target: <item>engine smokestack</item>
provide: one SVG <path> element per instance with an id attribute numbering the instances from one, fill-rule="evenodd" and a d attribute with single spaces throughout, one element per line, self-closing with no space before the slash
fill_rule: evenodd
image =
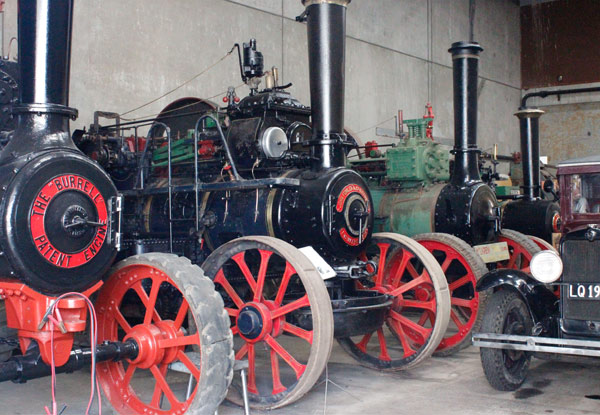
<path id="1" fill-rule="evenodd" d="M 345 54 L 345 43 L 346 9 L 351 0 L 301 0 L 306 9 L 308 40 L 309 66 L 313 135 L 310 143 L 311 149 L 311 154 L 315 160 L 313 168 L 317 170 L 345 166 L 346 160 L 344 146 L 346 138 L 344 131 Z"/>
<path id="2" fill-rule="evenodd" d="M 540 197 L 540 169 L 539 146 L 539 118 L 545 112 L 537 108 L 527 107 L 522 107 L 514 114 L 519 118 L 520 126 L 520 134 L 523 174 L 523 187 L 525 197 L 529 200 L 533 200 Z"/>
<path id="3" fill-rule="evenodd" d="M 453 63 L 453 84 L 455 143 L 452 151 L 455 155 L 454 167 L 451 178 L 451 184 L 461 186 L 481 181 L 478 165 L 478 156 L 480 151 L 477 147 L 477 89 L 479 53 L 484 49 L 476 42 L 468 42 L 462 41 L 453 43 L 449 51 L 452 55 Z"/>
<path id="4" fill-rule="evenodd" d="M 19 0 L 18 11 L 19 58 L 21 86 L 18 104 L 13 107 L 13 112 L 17 118 L 17 127 L 11 140 L 0 155 L 0 164 L 7 162 L 26 154 L 52 148 L 76 148 L 71 139 L 69 129 L 69 118 L 77 118 L 77 110 L 68 107 L 70 58 L 73 9 L 73 0 Z"/>

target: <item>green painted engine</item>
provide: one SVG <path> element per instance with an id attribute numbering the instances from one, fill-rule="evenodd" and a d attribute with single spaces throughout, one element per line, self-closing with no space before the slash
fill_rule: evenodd
<path id="1" fill-rule="evenodd" d="M 376 219 L 375 231 L 391 231 L 411 236 L 416 234 L 434 231 L 433 224 L 434 220 L 433 215 L 439 194 L 450 178 L 449 157 L 449 149 L 427 137 L 427 126 L 431 121 L 424 119 L 405 120 L 404 124 L 408 127 L 408 135 L 400 139 L 400 143 L 383 154 L 379 150 L 375 142 L 367 143 L 364 157 L 350 162 L 351 167 L 358 172 L 367 180 L 374 202 Z"/>

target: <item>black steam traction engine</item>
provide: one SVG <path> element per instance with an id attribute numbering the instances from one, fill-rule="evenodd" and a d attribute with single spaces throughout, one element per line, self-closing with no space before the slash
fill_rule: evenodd
<path id="1" fill-rule="evenodd" d="M 521 121 L 521 145 L 523 156 L 525 195 L 521 200 L 509 203 L 503 212 L 492 187 L 482 180 L 479 169 L 479 150 L 477 146 L 477 86 L 479 53 L 483 50 L 477 42 L 455 42 L 449 50 L 453 59 L 454 118 L 455 138 L 452 153 L 456 156 L 450 176 L 448 152 L 424 133 L 428 119 L 408 121 L 410 134 L 384 154 L 373 152 L 374 145 L 366 146 L 365 157 L 351 161 L 350 165 L 366 179 L 374 200 L 375 230 L 400 233 L 417 240 L 433 254 L 445 273 L 451 296 L 451 320 L 445 335 L 436 351 L 436 355 L 449 355 L 470 344 L 471 331 L 478 328 L 486 293 L 478 293 L 475 287 L 479 279 L 490 269 L 505 268 L 527 270 L 532 256 L 541 249 L 553 249 L 546 241 L 514 231 L 514 229 L 550 238 L 559 207 L 553 202 L 539 200 L 539 147 L 537 123 L 540 111 L 526 108 L 517 113 Z"/>
<path id="2" fill-rule="evenodd" d="M 364 364 L 381 369 L 395 370 L 413 366 L 434 352 L 448 325 L 450 301 L 444 273 L 429 252 L 411 239 L 392 233 L 373 234 L 373 202 L 362 176 L 344 167 L 347 148 L 351 143 L 343 132 L 345 12 L 349 0 L 305 0 L 308 34 L 312 114 L 275 84 L 259 94 L 255 85 L 250 96 L 228 107 L 226 122 L 202 100 L 164 109 L 144 141 L 104 136 L 101 130 L 75 135 L 86 158 L 69 137 L 68 121 L 77 113 L 67 106 L 72 1 L 19 1 L 19 30 L 22 85 L 19 104 L 14 108 L 18 127 L 0 156 L 3 183 L 0 230 L 4 279 L 0 283 L 9 326 L 18 330 L 21 355 L 0 364 L 0 380 L 22 381 L 49 374 L 51 364 L 59 371 L 71 371 L 98 360 L 97 377 L 112 406 L 120 413 L 213 413 L 232 379 L 232 335 L 236 359 L 248 359 L 248 389 L 253 407 L 274 408 L 291 403 L 309 391 L 325 368 L 334 336 L 351 355 Z M 95 296 L 98 346 L 74 347 L 74 333 L 85 330 L 87 297 Z M 261 57 L 252 44 L 244 49 L 245 75 L 253 78 L 253 66 L 259 67 Z M 188 394 L 178 389 L 175 369 L 190 372 Z M 195 121 L 191 132 L 179 121 L 193 114 Z M 239 386 L 230 390 L 231 400 L 241 401 Z M 125 258 L 107 273 L 117 256 Z M 213 252 L 205 259 L 206 248 Z"/>

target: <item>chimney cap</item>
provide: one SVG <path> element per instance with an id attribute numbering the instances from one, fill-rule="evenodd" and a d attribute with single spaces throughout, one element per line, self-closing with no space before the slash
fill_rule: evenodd
<path id="1" fill-rule="evenodd" d="M 461 41 L 452 43 L 451 48 L 447 50 L 454 56 L 463 55 L 467 54 L 468 55 L 475 55 L 472 57 L 477 57 L 483 49 L 478 42 L 470 41 Z"/>
<path id="2" fill-rule="evenodd" d="M 326 3 L 330 4 L 334 4 L 346 7 L 351 1 L 352 0 L 302 0 L 302 4 L 306 7 L 316 4 L 322 4 Z"/>

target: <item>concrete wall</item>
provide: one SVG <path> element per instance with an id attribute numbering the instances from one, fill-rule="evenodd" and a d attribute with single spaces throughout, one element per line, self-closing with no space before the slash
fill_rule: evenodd
<path id="1" fill-rule="evenodd" d="M 75 7 L 71 87 L 71 105 L 80 109 L 80 118 L 72 126 L 79 127 L 89 124 L 95 109 L 124 112 L 160 95 L 194 76 L 223 57 L 233 44 L 255 37 L 268 65 L 279 66 L 284 83 L 293 82 L 292 93 L 309 105 L 306 27 L 293 19 L 303 11 L 300 0 L 78 0 Z M 366 141 L 374 138 L 375 125 L 393 129 L 392 117 L 402 108 L 405 119 L 423 116 L 426 102 L 432 102 L 436 116 L 434 136 L 451 138 L 453 134 L 451 60 L 447 50 L 452 41 L 468 39 L 468 0 L 353 0 L 348 10 L 346 125 Z M 518 106 L 520 95 L 520 52 L 519 7 L 507 0 L 478 0 L 476 9 L 475 38 L 484 46 L 480 67 L 480 147 L 487 148 L 498 141 L 502 153 L 518 150 L 518 124 L 512 114 Z M 212 97 L 219 101 L 228 85 L 240 85 L 236 56 L 226 58 L 205 74 L 167 97 L 130 115 L 137 117 L 156 113 L 176 98 L 187 96 Z M 16 0 L 6 0 L 4 46 L 6 50 L 10 38 L 16 35 Z M 245 95 L 246 87 L 238 89 L 238 95 Z"/>
<path id="2" fill-rule="evenodd" d="M 568 159 L 600 154 L 600 93 L 585 93 L 574 95 L 564 95 L 560 97 L 534 98 L 528 100 L 528 105 L 538 106 L 546 112 L 540 119 L 540 154 L 548 156 L 550 164 Z M 600 83 L 593 84 L 571 85 L 566 88 L 600 87 Z M 564 88 L 547 88 L 551 90 L 559 90 Z M 524 92 L 533 92 L 539 90 L 533 89 Z"/>

